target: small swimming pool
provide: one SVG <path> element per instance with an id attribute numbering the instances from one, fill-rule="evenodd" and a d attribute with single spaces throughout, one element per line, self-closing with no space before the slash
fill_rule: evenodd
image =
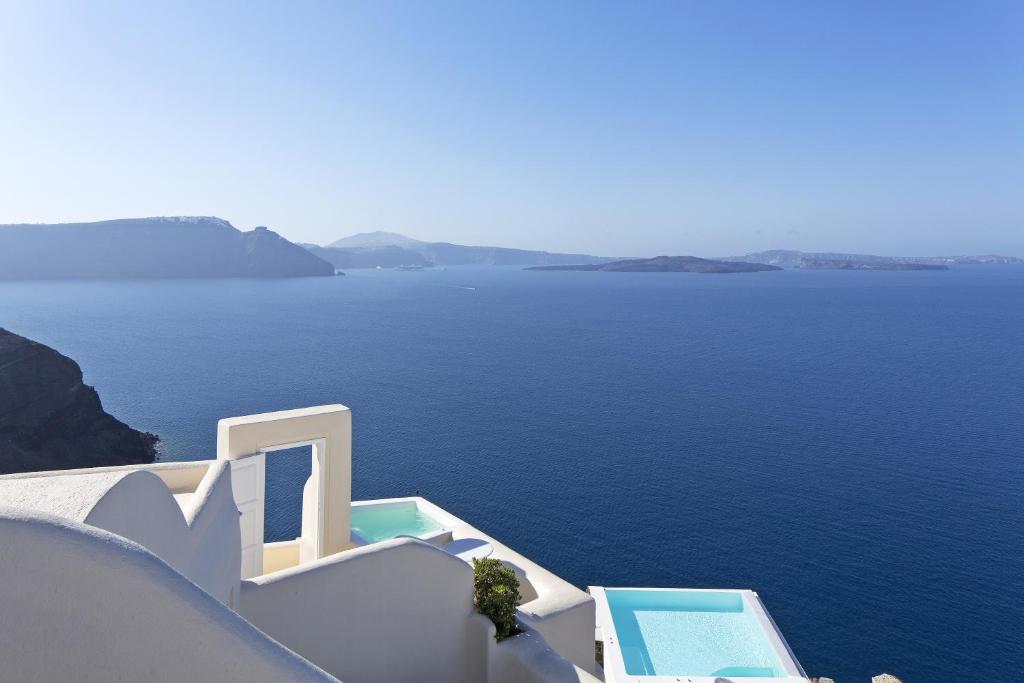
<path id="1" fill-rule="evenodd" d="M 592 588 L 591 592 L 597 601 L 598 619 L 604 638 L 605 673 L 608 681 L 658 680 L 662 677 L 695 682 L 740 678 L 746 681 L 806 681 L 805 675 L 753 591 L 626 588 Z"/>
<path id="2" fill-rule="evenodd" d="M 353 538 L 364 543 L 373 543 L 405 535 L 414 536 L 429 536 L 444 529 L 441 523 L 424 512 L 415 500 L 398 500 L 396 501 L 370 501 L 353 503 L 351 509 L 351 529 Z"/>

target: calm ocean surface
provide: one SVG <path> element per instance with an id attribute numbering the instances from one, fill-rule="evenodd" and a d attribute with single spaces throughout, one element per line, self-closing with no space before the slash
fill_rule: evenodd
<path id="1" fill-rule="evenodd" d="M 352 407 L 355 421 L 354 496 L 364 498 L 422 494 L 577 584 L 754 588 L 759 592 L 809 673 L 854 683 L 888 670 L 910 683 L 1024 680 L 1024 267 L 967 267 L 945 272 L 782 272 L 724 275 L 527 272 L 501 268 L 460 268 L 425 272 L 353 271 L 347 277 L 275 281 L 201 281 L 0 283 L 0 325 L 53 346 L 79 362 L 109 411 L 135 427 L 160 434 L 164 459 L 213 458 L 217 418 L 335 401 Z M 296 537 L 302 481 L 309 459 L 271 458 L 268 475 L 268 538 Z"/>

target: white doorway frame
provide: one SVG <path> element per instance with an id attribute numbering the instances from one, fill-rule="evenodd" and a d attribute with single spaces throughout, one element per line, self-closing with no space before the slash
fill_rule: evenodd
<path id="1" fill-rule="evenodd" d="M 317 477 L 315 501 L 303 500 L 303 534 L 300 538 L 300 561 L 316 559 L 350 548 L 351 466 L 351 413 L 347 407 L 335 404 L 309 408 L 229 418 L 218 421 L 217 458 L 231 461 L 233 490 L 239 510 L 242 535 L 242 579 L 263 574 L 265 459 L 268 452 L 309 445 L 312 450 L 311 477 Z M 315 521 L 306 517 L 315 505 Z"/>

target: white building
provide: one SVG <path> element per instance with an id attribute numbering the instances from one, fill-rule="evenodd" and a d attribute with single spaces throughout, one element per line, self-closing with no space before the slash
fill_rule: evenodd
<path id="1" fill-rule="evenodd" d="M 594 588 L 584 592 L 423 498 L 351 502 L 351 418 L 346 407 L 335 405 L 220 420 L 215 460 L 0 476 L 0 681 L 416 681 L 513 683 L 573 681 L 806 681 L 806 677 L 754 593 L 747 591 L 668 591 Z M 310 445 L 313 465 L 303 491 L 301 537 L 289 542 L 263 543 L 265 453 L 298 445 Z M 493 557 L 513 568 L 521 583 L 520 634 L 496 643 L 492 622 L 473 609 L 471 557 Z M 715 620 L 712 628 L 694 630 L 694 613 Z M 656 640 L 650 634 L 675 632 L 680 637 Z"/>

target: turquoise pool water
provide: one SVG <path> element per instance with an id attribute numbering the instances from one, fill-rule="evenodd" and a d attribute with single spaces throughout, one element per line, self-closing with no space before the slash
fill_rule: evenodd
<path id="1" fill-rule="evenodd" d="M 757 618 L 747 607 L 741 593 L 726 591 L 692 591 L 608 589 L 605 593 L 622 654 L 627 675 L 671 675 L 784 678 L 784 669 Z"/>
<path id="2" fill-rule="evenodd" d="M 351 528 L 369 542 L 376 542 L 393 538 L 403 535 L 417 536 L 444 528 L 436 520 L 420 512 L 416 504 L 411 502 L 389 503 L 377 505 L 355 506 L 351 508 Z"/>

